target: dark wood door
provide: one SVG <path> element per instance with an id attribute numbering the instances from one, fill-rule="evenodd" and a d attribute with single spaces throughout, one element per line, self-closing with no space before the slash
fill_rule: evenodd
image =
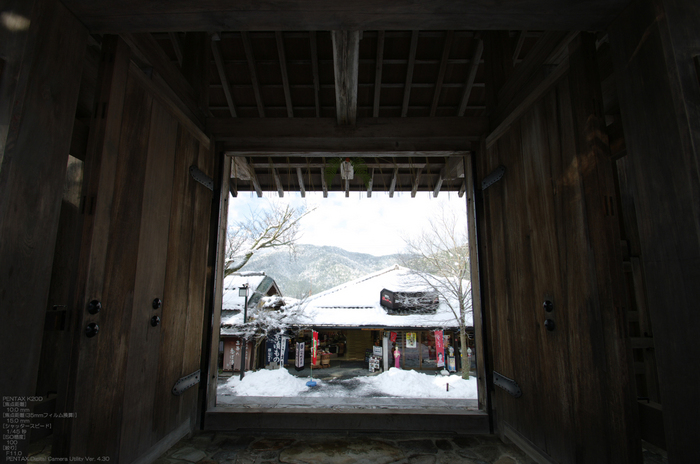
<path id="1" fill-rule="evenodd" d="M 592 37 L 584 36 L 572 42 L 567 73 L 524 112 L 494 144 L 479 154 L 477 172 L 480 180 L 502 164 L 507 170 L 502 180 L 483 190 L 483 208 L 478 218 L 482 231 L 482 247 L 485 323 L 488 328 L 488 348 L 493 371 L 516 381 L 523 393 L 519 398 L 496 386 L 493 391 L 494 418 L 498 432 L 539 455 L 542 460 L 564 463 L 636 462 L 641 450 L 634 423 L 634 405 L 624 321 L 625 301 L 622 279 L 618 218 L 613 204 L 614 192 L 612 169 L 602 117 L 602 107 Z M 544 303 L 551 302 L 551 312 Z"/>
<path id="2" fill-rule="evenodd" d="M 192 129 L 150 78 L 130 61 L 130 49 L 118 38 L 107 38 L 103 47 L 101 111 L 93 123 L 86 170 L 87 183 L 85 200 L 89 210 L 84 225 L 76 302 L 78 316 L 74 329 L 72 367 L 64 410 L 76 413 L 76 418 L 64 421 L 56 437 L 56 454 L 71 456 L 109 457 L 111 461 L 130 462 L 174 441 L 190 431 L 196 423 L 197 387 L 175 397 L 171 392 L 176 380 L 200 368 L 211 191 L 191 177 L 188 171 L 193 164 L 210 176 L 213 165 L 206 137 Z M 95 312 L 93 302 L 99 302 L 100 310 Z"/>

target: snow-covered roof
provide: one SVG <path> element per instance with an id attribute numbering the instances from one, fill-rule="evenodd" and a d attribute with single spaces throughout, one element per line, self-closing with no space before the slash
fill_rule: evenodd
<path id="1" fill-rule="evenodd" d="M 435 312 L 431 314 L 414 314 L 390 315 L 380 303 L 380 293 L 384 288 L 396 292 L 429 292 L 433 289 L 410 269 L 394 266 L 335 287 L 298 302 L 293 299 L 284 298 L 286 305 L 280 316 L 294 312 L 294 325 L 321 328 L 392 328 L 397 329 L 408 328 L 457 328 L 459 325 L 449 305 L 442 296 Z M 222 315 L 221 335 L 231 335 L 237 333 L 236 327 L 244 322 L 242 312 L 237 311 Z M 457 312 L 459 307 L 457 299 L 454 297 L 449 300 Z M 468 327 L 473 325 L 471 312 L 466 317 L 466 323 Z M 431 280 L 440 278 L 431 275 Z M 241 300 L 240 307 L 244 306 Z"/>
<path id="2" fill-rule="evenodd" d="M 262 273 L 247 273 L 233 274 L 225 277 L 223 285 L 222 311 L 242 310 L 245 303 L 245 297 L 239 296 L 239 288 L 247 284 L 249 288 L 248 297 L 248 307 L 256 305 L 265 294 L 269 291 L 270 287 L 274 286 L 277 292 L 280 293 L 273 279 Z"/>
<path id="3" fill-rule="evenodd" d="M 406 268 L 394 266 L 346 283 L 310 297 L 304 303 L 303 320 L 309 325 L 316 327 L 363 327 L 414 328 L 458 327 L 457 321 L 447 302 L 441 296 L 438 308 L 434 314 L 421 314 L 389 315 L 380 304 L 380 293 L 382 289 L 403 292 L 419 292 L 433 290 L 422 279 Z M 467 326 L 473 326 L 471 313 L 466 318 Z M 454 308 L 459 309 L 458 301 L 454 297 L 451 302 Z"/>

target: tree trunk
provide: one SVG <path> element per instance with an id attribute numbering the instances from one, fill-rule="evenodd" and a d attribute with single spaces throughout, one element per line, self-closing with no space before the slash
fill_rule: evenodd
<path id="1" fill-rule="evenodd" d="M 460 359 L 462 371 L 462 379 L 469 379 L 470 363 L 470 358 L 466 357 L 467 351 L 467 337 L 466 328 L 464 323 L 460 323 Z"/>
<path id="2" fill-rule="evenodd" d="M 251 370 L 255 371 L 257 359 L 257 355 L 259 350 L 259 346 L 260 346 L 263 340 L 263 338 L 258 338 L 255 343 L 255 347 L 253 351 L 253 355 L 251 367 Z"/>

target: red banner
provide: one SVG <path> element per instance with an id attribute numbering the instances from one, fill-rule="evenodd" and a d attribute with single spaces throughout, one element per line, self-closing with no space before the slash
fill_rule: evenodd
<path id="1" fill-rule="evenodd" d="M 437 363 L 437 367 L 444 367 L 445 364 L 444 359 L 444 347 L 443 330 L 435 330 L 435 344 Z"/>
<path id="2" fill-rule="evenodd" d="M 391 332 L 390 335 L 390 340 L 392 343 L 396 341 L 397 337 L 397 333 L 395 332 Z"/>
<path id="3" fill-rule="evenodd" d="M 312 366 L 316 364 L 317 360 L 317 356 L 318 336 L 318 332 L 314 331 L 312 331 L 312 339 L 313 337 L 311 354 L 312 358 Z"/>

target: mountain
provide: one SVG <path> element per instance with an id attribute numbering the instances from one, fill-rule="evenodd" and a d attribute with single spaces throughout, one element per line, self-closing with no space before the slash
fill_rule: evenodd
<path id="1" fill-rule="evenodd" d="M 400 263 L 399 255 L 375 256 L 362 253 L 351 252 L 337 247 L 308 245 L 296 245 L 296 254 L 292 255 L 287 249 L 277 249 L 265 250 L 254 255 L 241 272 L 263 271 L 275 280 L 284 295 L 294 297 L 308 294 L 310 290 L 315 294 L 362 276 Z"/>

